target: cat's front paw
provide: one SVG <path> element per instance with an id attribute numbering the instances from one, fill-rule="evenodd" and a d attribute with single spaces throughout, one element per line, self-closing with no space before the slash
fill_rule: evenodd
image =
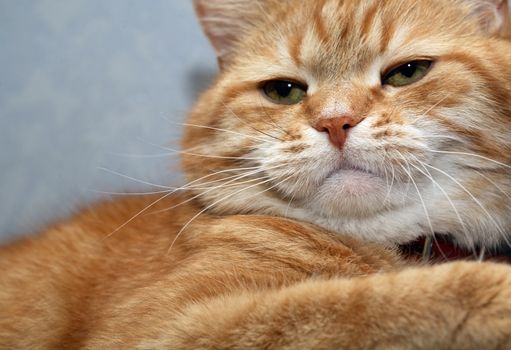
<path id="1" fill-rule="evenodd" d="M 484 349 L 511 349 L 511 266 L 491 263 L 456 263 L 451 265 L 452 271 L 452 281 L 455 281 L 455 285 L 447 284 L 444 288 L 456 287 L 454 302 L 458 303 L 463 311 L 453 335 L 454 344 L 459 344 L 460 348 L 473 348 L 473 344 L 484 345 Z"/>

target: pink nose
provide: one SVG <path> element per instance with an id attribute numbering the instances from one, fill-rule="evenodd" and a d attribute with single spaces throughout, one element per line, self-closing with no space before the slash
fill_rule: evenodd
<path id="1" fill-rule="evenodd" d="M 328 118 L 320 119 L 315 128 L 316 130 L 328 133 L 331 143 L 338 148 L 342 149 L 346 141 L 348 132 L 349 130 L 357 125 L 359 121 L 358 121 L 351 117 L 347 116 L 342 117 Z"/>

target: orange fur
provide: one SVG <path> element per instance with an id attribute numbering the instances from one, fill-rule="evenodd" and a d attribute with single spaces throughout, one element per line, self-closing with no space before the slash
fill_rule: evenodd
<path id="1" fill-rule="evenodd" d="M 183 167 L 189 182 L 186 192 L 163 197 L 147 196 L 103 202 L 51 227 L 39 235 L 6 245 L 0 252 L 0 349 L 53 349 L 57 348 L 158 349 L 511 349 L 511 267 L 492 263 L 460 262 L 430 266 L 403 259 L 395 247 L 395 234 L 405 242 L 427 232 L 407 232 L 390 213 L 374 232 L 367 229 L 367 237 L 382 244 L 360 240 L 357 231 L 341 231 L 316 218 L 338 209 L 334 200 L 314 217 L 305 216 L 317 208 L 308 206 L 318 194 L 327 197 L 315 177 L 324 166 L 356 148 L 350 143 L 341 151 L 328 146 L 328 139 L 312 127 L 328 113 L 351 113 L 368 123 L 364 142 L 380 142 L 364 156 L 385 152 L 385 162 L 394 166 L 391 181 L 401 182 L 407 170 L 398 156 L 428 160 L 427 150 L 412 142 L 411 117 L 428 118 L 425 124 L 460 137 L 464 141 L 445 152 L 475 152 L 480 157 L 463 163 L 460 179 L 506 229 L 511 229 L 503 192 L 511 190 L 508 168 L 487 166 L 482 156 L 510 165 L 511 132 L 511 45 L 507 40 L 508 26 L 492 26 L 493 21 L 470 0 L 381 0 L 259 1 L 196 0 L 198 13 L 219 54 L 222 71 L 216 83 L 200 98 L 190 116 L 183 143 Z M 400 90 L 387 89 L 363 77 L 375 62 L 384 61 L 383 69 L 430 53 L 436 64 L 427 77 L 416 84 Z M 372 188 L 365 193 L 349 184 L 349 177 L 336 198 L 342 203 L 337 214 L 347 221 L 381 216 L 394 209 L 386 200 L 376 200 L 370 209 Z M 284 77 L 310 86 L 305 100 L 295 105 L 273 104 L 260 93 L 261 82 Z M 459 189 L 449 194 L 463 209 L 463 219 L 487 220 L 475 202 L 464 203 L 469 195 Z M 435 228 L 444 226 L 463 233 L 445 198 L 439 205 L 443 216 L 433 217 Z M 472 241 L 490 246 L 503 237 L 498 233 L 484 237 L 474 223 Z M 311 146 L 311 133 L 322 140 L 323 154 Z M 227 32 L 216 27 L 224 14 L 229 23 Z M 460 242 L 470 245 L 470 239 L 459 234 Z M 347 140 L 357 139 L 351 130 Z M 372 145 L 359 141 L 359 148 Z"/>
<path id="2" fill-rule="evenodd" d="M 177 349 L 200 348 L 339 348 L 354 349 L 393 346 L 408 348 L 506 348 L 511 345 L 510 324 L 511 268 L 493 264 L 462 263 L 408 269 L 393 251 L 378 246 L 333 235 L 314 226 L 283 219 L 259 216 L 200 217 L 187 231 L 167 255 L 167 250 L 176 230 L 197 208 L 185 206 L 169 215 L 162 213 L 144 216 L 110 237 L 105 236 L 155 199 L 150 197 L 105 203 L 49 230 L 41 237 L 21 241 L 3 249 L 0 254 L 1 279 L 0 300 L 4 317 L 0 318 L 0 348 L 48 349 L 53 348 L 168 348 Z M 154 210 L 161 210 L 186 198 L 178 196 L 156 205 Z"/>

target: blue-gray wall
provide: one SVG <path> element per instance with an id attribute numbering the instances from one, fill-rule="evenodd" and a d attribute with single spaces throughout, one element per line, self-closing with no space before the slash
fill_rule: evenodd
<path id="1" fill-rule="evenodd" d="M 204 87 L 216 72 L 215 58 L 195 19 L 190 0 L 0 0 L 0 239 L 32 231 L 45 224 L 66 215 L 79 205 L 98 198 L 98 191 L 147 190 L 151 188 L 104 171 L 103 167 L 146 181 L 160 184 L 179 183 L 177 172 L 171 169 L 173 157 L 144 158 L 120 155 L 159 154 L 167 152 L 157 147 L 175 144 L 181 129 L 179 125 L 194 99 L 196 92 Z"/>

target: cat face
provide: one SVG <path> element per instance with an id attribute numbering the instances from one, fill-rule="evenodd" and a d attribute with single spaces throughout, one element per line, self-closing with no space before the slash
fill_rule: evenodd
<path id="1" fill-rule="evenodd" d="M 217 82 L 203 95 L 190 115 L 185 135 L 183 164 L 192 190 L 206 209 L 219 214 L 253 213 L 285 216 L 315 223 L 332 230 L 365 239 L 391 244 L 402 244 L 434 233 L 448 233 L 467 246 L 478 244 L 491 246 L 504 239 L 511 226 L 509 211 L 511 190 L 510 163 L 511 138 L 511 45 L 502 38 L 507 32 L 507 4 L 480 0 L 402 0 L 246 1 L 216 0 L 195 2 L 205 29 L 217 51 L 222 70 Z"/>

